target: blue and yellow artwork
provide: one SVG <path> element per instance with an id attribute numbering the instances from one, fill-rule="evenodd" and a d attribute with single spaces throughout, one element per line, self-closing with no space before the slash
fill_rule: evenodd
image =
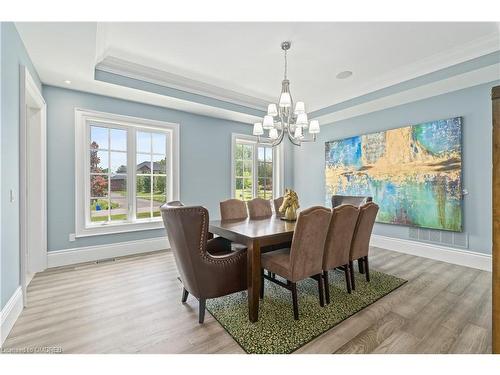
<path id="1" fill-rule="evenodd" d="M 326 201 L 328 205 L 333 194 L 343 195 L 372 196 L 374 201 L 380 206 L 377 222 L 453 231 L 462 231 L 462 160 L 461 139 L 462 117 L 429 122 L 325 143 L 325 157 Z"/>

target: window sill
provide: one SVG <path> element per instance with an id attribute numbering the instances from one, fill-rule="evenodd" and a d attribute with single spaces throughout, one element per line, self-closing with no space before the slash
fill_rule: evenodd
<path id="1" fill-rule="evenodd" d="M 124 233 L 139 231 L 151 230 L 160 229 L 164 228 L 163 222 L 160 218 L 159 220 L 146 221 L 140 222 L 140 221 L 131 223 L 129 222 L 125 222 L 109 224 L 99 224 L 77 229 L 76 238 L 94 236 Z"/>

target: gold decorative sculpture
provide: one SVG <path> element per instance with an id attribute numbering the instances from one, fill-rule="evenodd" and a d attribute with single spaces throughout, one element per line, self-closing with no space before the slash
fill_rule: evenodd
<path id="1" fill-rule="evenodd" d="M 283 202 L 279 209 L 279 212 L 284 215 L 283 220 L 294 221 L 297 219 L 297 209 L 300 207 L 299 204 L 298 196 L 296 192 L 290 189 L 286 189 L 284 195 Z"/>

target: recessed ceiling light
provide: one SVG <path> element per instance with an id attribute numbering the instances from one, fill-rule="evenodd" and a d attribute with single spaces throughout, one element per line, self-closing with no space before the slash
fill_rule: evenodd
<path id="1" fill-rule="evenodd" d="M 71 84 L 71 80 L 65 80 L 64 82 L 67 84 Z"/>
<path id="2" fill-rule="evenodd" d="M 343 71 L 339 73 L 336 76 L 337 79 L 345 79 L 351 76 L 352 76 L 353 72 L 351 71 Z"/>

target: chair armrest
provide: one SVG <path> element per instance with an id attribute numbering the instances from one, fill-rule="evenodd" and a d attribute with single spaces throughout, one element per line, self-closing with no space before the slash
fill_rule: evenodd
<path id="1" fill-rule="evenodd" d="M 247 253 L 247 249 L 239 249 L 241 250 L 232 251 L 225 253 L 216 253 L 214 254 L 206 253 L 207 259 L 210 263 L 223 265 L 224 264 L 229 264 L 236 263 L 242 261 L 246 262 Z"/>

